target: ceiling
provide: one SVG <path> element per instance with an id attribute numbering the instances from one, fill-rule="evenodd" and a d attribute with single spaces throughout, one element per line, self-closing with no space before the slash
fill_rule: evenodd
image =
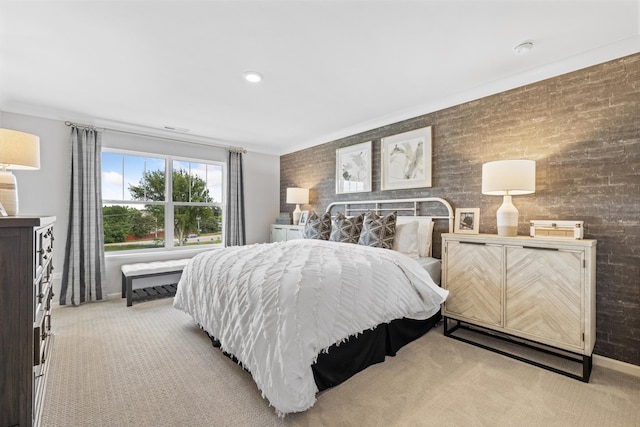
<path id="1" fill-rule="evenodd" d="M 177 138 L 238 146 L 265 153 L 283 154 L 437 110 L 640 51 L 640 1 L 521 0 L 305 1 L 234 1 L 75 1 L 0 1 L 0 111 L 92 124 L 110 128 L 177 137 L 164 126 L 189 129 Z M 246 82 L 241 75 L 249 69 L 263 73 L 265 79 L 259 84 Z M 514 47 L 525 40 L 535 44 L 528 54 L 515 55 Z"/>

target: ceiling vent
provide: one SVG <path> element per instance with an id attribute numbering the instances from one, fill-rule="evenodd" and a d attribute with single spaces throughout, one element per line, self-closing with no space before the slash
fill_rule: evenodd
<path id="1" fill-rule="evenodd" d="M 169 131 L 181 133 L 188 133 L 190 130 L 191 129 L 175 127 L 171 126 L 165 126 L 167 125 L 163 126 L 163 129 Z"/>

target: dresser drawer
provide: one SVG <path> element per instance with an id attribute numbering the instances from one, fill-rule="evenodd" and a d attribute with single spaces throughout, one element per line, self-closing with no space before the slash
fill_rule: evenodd
<path id="1" fill-rule="evenodd" d="M 53 244 L 54 240 L 53 231 L 53 224 L 36 230 L 35 235 L 35 266 L 34 279 L 37 279 L 40 274 L 47 276 L 51 274 L 52 266 L 51 261 L 53 257 Z"/>
<path id="2" fill-rule="evenodd" d="M 33 365 L 36 366 L 43 364 L 45 361 L 45 356 L 49 343 L 51 324 L 50 302 L 53 294 L 51 287 L 49 285 L 45 291 L 45 296 L 39 310 L 36 314 L 36 321 L 34 324 L 33 332 L 34 348 L 34 355 Z"/>

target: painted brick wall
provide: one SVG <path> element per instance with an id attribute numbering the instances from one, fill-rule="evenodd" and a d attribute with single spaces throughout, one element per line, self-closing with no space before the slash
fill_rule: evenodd
<path id="1" fill-rule="evenodd" d="M 640 366 L 640 53 L 526 86 L 282 156 L 280 160 L 281 174 L 280 201 L 282 211 L 290 211 L 294 207 L 284 203 L 286 188 L 293 186 L 310 187 L 310 205 L 302 208 L 323 211 L 330 202 L 337 200 L 380 199 L 411 197 L 444 197 L 455 207 L 479 207 L 481 211 L 480 233 L 496 233 L 495 212 L 502 202 L 502 197 L 481 195 L 481 166 L 488 161 L 506 159 L 533 159 L 537 161 L 536 194 L 513 197 L 520 213 L 519 234 L 528 235 L 528 221 L 532 219 L 572 219 L 585 221 L 585 237 L 597 239 L 597 335 L 595 353 Z M 423 189 L 380 191 L 380 138 L 426 126 L 433 126 L 433 187 Z M 335 195 L 335 149 L 373 140 L 373 193 Z"/>

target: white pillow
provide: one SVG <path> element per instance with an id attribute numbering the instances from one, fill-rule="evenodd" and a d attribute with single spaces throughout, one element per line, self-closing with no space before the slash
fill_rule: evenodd
<path id="1" fill-rule="evenodd" d="M 419 256 L 418 240 L 416 237 L 419 231 L 419 225 L 417 220 L 402 224 L 396 224 L 395 236 L 392 248 L 394 250 L 405 254 L 412 258 L 418 258 Z"/>
<path id="2" fill-rule="evenodd" d="M 419 257 L 430 257 L 432 254 L 432 240 L 434 225 L 434 221 L 429 219 L 429 220 L 419 220 L 418 237 L 418 253 Z"/>

